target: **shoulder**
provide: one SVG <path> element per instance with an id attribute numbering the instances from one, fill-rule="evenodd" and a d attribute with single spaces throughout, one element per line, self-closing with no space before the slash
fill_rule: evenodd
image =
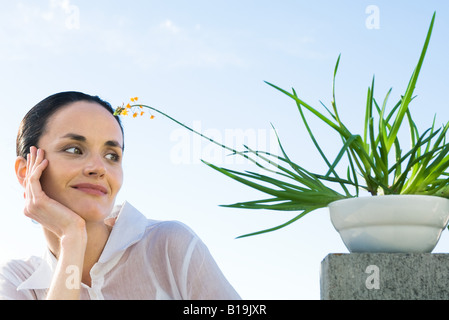
<path id="1" fill-rule="evenodd" d="M 28 278 L 31 274 L 35 271 L 42 261 L 42 259 L 38 257 L 33 256 L 26 260 L 16 259 L 0 263 L 0 276 L 4 279 L 12 280 L 16 279 L 21 282 Z"/>
<path id="2" fill-rule="evenodd" d="M 134 207 L 130 203 L 126 202 L 124 204 L 116 207 L 110 219 L 114 220 L 113 226 L 113 230 L 117 229 L 119 234 L 125 232 L 129 233 L 131 238 L 138 237 L 144 235 L 146 236 L 151 235 L 161 237 L 167 237 L 183 235 L 188 236 L 195 236 L 195 233 L 183 223 L 179 221 L 166 221 L 149 219 L 146 215 Z M 120 238 L 124 238 L 122 234 Z"/>
<path id="3" fill-rule="evenodd" d="M 132 244 L 131 249 L 133 253 L 138 254 L 143 254 L 148 257 L 154 254 L 158 256 L 162 254 L 166 257 L 174 255 L 182 255 L 189 252 L 198 246 L 201 242 L 196 234 L 192 229 L 182 222 L 175 220 L 155 220 L 147 218 L 146 215 L 135 208 L 130 204 L 126 202 L 121 208 L 112 233 L 117 238 L 116 242 L 120 243 L 124 242 Z M 129 239 L 125 241 L 124 238 Z"/>
<path id="4" fill-rule="evenodd" d="M 0 300 L 33 299 L 33 295 L 18 291 L 19 286 L 25 281 L 33 274 L 37 267 L 40 263 L 41 259 L 36 257 L 32 257 L 27 260 L 11 260 L 6 262 L 0 263 Z"/>
<path id="5" fill-rule="evenodd" d="M 185 224 L 179 221 L 156 221 L 152 220 L 149 224 L 145 233 L 146 237 L 151 237 L 153 241 L 173 242 L 175 243 L 179 242 L 184 243 L 187 241 L 191 241 L 198 238 L 192 229 Z"/>
<path id="6" fill-rule="evenodd" d="M 175 220 L 160 221 L 154 220 L 149 220 L 148 230 L 149 228 L 153 231 L 164 232 L 169 234 L 174 233 L 180 232 L 183 233 L 194 234 L 190 227 L 189 227 L 185 224 L 182 222 Z"/>
<path id="7" fill-rule="evenodd" d="M 153 221 L 148 224 L 144 234 L 140 241 L 136 245 L 135 249 L 148 258 L 155 259 L 156 256 L 159 259 L 172 259 L 174 258 L 179 259 L 188 255 L 197 248 L 202 246 L 202 242 L 193 230 L 185 224 L 179 221 Z"/>

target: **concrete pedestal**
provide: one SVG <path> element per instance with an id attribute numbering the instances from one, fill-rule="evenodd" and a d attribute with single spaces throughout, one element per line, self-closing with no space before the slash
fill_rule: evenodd
<path id="1" fill-rule="evenodd" d="M 330 254 L 322 261 L 320 274 L 321 288 L 321 300 L 344 300 L 361 299 L 366 300 L 370 299 L 379 300 L 421 299 L 426 300 L 449 300 L 449 254 L 412 254 L 378 253 L 373 254 L 365 253 L 353 253 L 349 254 Z"/>

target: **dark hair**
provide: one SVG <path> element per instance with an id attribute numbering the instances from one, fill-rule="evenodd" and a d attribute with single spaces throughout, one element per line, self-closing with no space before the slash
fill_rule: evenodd
<path id="1" fill-rule="evenodd" d="M 79 92 L 70 91 L 68 92 L 63 92 L 52 95 L 46 98 L 33 107 L 24 117 L 20 125 L 16 142 L 16 152 L 17 156 L 25 157 L 29 152 L 31 146 L 37 146 L 39 139 L 45 131 L 48 120 L 55 112 L 63 107 L 75 102 L 84 101 L 97 103 L 109 111 L 113 116 L 114 110 L 110 104 L 97 96 L 93 96 Z M 118 123 L 123 135 L 124 131 L 121 122 L 118 116 L 114 116 Z"/>

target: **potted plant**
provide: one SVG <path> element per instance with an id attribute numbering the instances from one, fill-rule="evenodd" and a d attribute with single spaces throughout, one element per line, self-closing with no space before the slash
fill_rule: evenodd
<path id="1" fill-rule="evenodd" d="M 335 81 L 340 59 L 339 55 L 334 71 L 331 109 L 323 105 L 326 113 L 322 113 L 298 97 L 294 89 L 290 92 L 268 82 L 267 84 L 293 99 L 311 140 L 327 166 L 327 172 L 319 174 L 307 170 L 290 159 L 283 147 L 277 134 L 281 155 L 274 155 L 267 152 L 253 150 L 247 145 L 242 152 L 223 145 L 194 130 L 155 108 L 137 103 L 137 98 L 133 98 L 130 104 L 117 108 L 116 114 L 131 114 L 135 117 L 144 113 L 141 109 L 146 108 L 167 117 L 189 130 L 228 150 L 235 155 L 244 157 L 271 175 L 247 171 L 241 172 L 219 167 L 204 161 L 208 166 L 235 180 L 269 195 L 269 198 L 232 204 L 224 207 L 294 211 L 299 212 L 294 218 L 279 226 L 241 236 L 246 237 L 278 230 L 298 220 L 307 214 L 320 208 L 329 207 L 332 222 L 351 252 L 428 252 L 432 251 L 449 219 L 449 149 L 445 139 L 449 123 L 440 128 L 435 128 L 435 122 L 424 132 L 420 133 L 412 117 L 409 107 L 429 43 L 435 19 L 434 12 L 421 54 L 404 94 L 391 110 L 387 110 L 387 102 L 391 93 L 390 89 L 381 105 L 374 97 L 374 78 L 368 90 L 363 133 L 354 135 L 339 116 L 335 98 Z M 305 111 L 309 112 L 335 131 L 341 139 L 343 145 L 334 160 L 329 160 L 315 138 L 307 120 Z M 398 136 L 399 130 L 404 127 L 404 123 L 408 124 L 411 147 L 406 151 Z M 344 165 L 346 169 L 344 178 L 337 170 Z"/>

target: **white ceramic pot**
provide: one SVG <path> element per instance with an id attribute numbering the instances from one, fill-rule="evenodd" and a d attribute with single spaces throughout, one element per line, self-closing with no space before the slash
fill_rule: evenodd
<path id="1" fill-rule="evenodd" d="M 340 200 L 329 204 L 330 215 L 332 223 L 341 236 L 343 241 L 350 252 L 385 252 L 408 253 L 430 253 L 436 245 L 444 228 L 447 226 L 449 218 L 449 199 L 440 197 L 419 195 L 386 195 L 384 196 L 371 196 Z"/>

